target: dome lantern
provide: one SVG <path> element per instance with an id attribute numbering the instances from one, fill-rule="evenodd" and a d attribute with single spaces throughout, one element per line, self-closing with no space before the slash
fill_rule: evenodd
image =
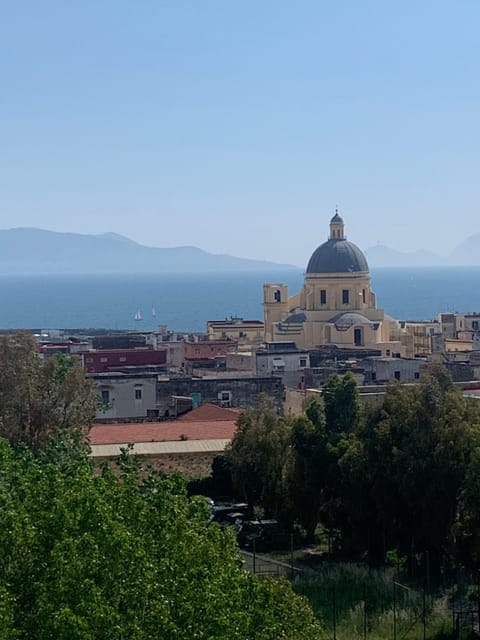
<path id="1" fill-rule="evenodd" d="M 330 240 L 336 240 L 345 238 L 344 233 L 344 223 L 342 217 L 338 213 L 338 209 L 337 207 L 335 214 L 332 218 L 330 222 Z"/>

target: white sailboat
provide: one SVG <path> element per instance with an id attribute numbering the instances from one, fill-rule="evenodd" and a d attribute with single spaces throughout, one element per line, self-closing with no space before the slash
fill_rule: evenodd
<path id="1" fill-rule="evenodd" d="M 157 315 L 155 306 L 153 305 L 152 307 L 151 314 L 154 319 L 156 316 Z"/>
<path id="2" fill-rule="evenodd" d="M 136 321 L 140 321 L 143 320 L 140 310 L 137 310 L 134 316 L 134 320 Z"/>

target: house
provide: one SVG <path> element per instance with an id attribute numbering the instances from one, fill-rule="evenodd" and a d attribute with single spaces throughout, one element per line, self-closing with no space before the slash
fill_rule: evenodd
<path id="1" fill-rule="evenodd" d="M 81 354 L 82 362 L 83 366 L 88 373 L 97 373 L 122 370 L 127 367 L 145 367 L 152 366 L 165 368 L 167 361 L 167 353 L 165 349 L 159 350 L 155 350 L 148 348 L 136 348 L 134 349 L 105 349 L 88 351 Z"/>
<path id="2" fill-rule="evenodd" d="M 211 404 L 205 404 L 176 419 L 162 422 L 113 424 L 94 425 L 90 431 L 89 437 L 92 458 L 98 463 L 104 461 L 113 462 L 120 454 L 122 449 L 132 444 L 131 452 L 145 457 L 148 463 L 169 473 L 179 471 L 188 477 L 199 477 L 209 475 L 213 458 L 224 451 L 225 447 L 230 443 L 236 430 L 236 422 L 240 414 L 238 410 L 219 407 Z"/>
<path id="3" fill-rule="evenodd" d="M 256 371 L 258 376 L 276 375 L 281 377 L 287 386 L 296 386 L 301 385 L 304 381 L 305 370 L 310 367 L 310 359 L 309 352 L 303 349 L 297 349 L 295 342 L 266 342 L 264 347 L 257 350 L 256 355 Z"/>
<path id="4" fill-rule="evenodd" d="M 257 344 L 263 341 L 264 337 L 264 322 L 259 320 L 244 320 L 242 317 L 232 316 L 223 320 L 212 320 L 207 322 L 207 333 L 211 339 L 219 340 L 227 338 L 238 341 L 241 344 Z"/>

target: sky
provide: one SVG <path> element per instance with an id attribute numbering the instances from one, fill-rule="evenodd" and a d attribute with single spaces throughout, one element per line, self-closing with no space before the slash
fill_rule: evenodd
<path id="1" fill-rule="evenodd" d="M 476 0 L 294 0 L 83 0 L 79 2 L 24 0 L 0 1 L 0 228 L 31 227 L 82 233 L 116 232 L 149 246 L 195 245 L 208 251 L 303 265 L 316 246 L 328 238 L 328 223 L 337 206 L 345 221 L 347 237 L 364 249 L 380 243 L 402 251 L 424 248 L 446 255 L 467 236 L 480 232 L 480 2 Z"/>

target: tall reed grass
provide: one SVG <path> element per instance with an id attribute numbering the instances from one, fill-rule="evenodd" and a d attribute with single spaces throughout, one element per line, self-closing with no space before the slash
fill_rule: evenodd
<path id="1" fill-rule="evenodd" d="M 294 591 L 307 597 L 325 629 L 324 640 L 331 640 L 334 636 L 334 628 L 337 640 L 388 640 L 394 638 L 394 624 L 396 628 L 396 640 L 424 640 L 424 624 L 423 617 L 425 608 L 426 640 L 443 640 L 451 637 L 452 621 L 446 598 L 424 598 L 423 592 L 398 585 L 394 588 L 394 570 L 378 571 L 351 564 L 333 564 L 324 566 L 314 573 L 305 577 L 298 578 L 293 584 Z"/>

